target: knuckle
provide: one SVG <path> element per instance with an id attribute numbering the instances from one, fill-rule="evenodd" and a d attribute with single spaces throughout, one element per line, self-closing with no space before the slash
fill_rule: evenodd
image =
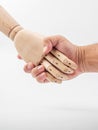
<path id="1" fill-rule="evenodd" d="M 23 69 L 26 73 L 27 71 L 27 66 L 25 65 Z"/>
<path id="2" fill-rule="evenodd" d="M 32 69 L 31 74 L 33 77 L 36 77 L 36 73 L 38 73 L 34 70 L 36 69 Z"/>
<path id="3" fill-rule="evenodd" d="M 45 83 L 44 82 L 46 79 L 46 73 L 44 71 L 43 73 L 36 77 L 36 80 L 41 83 Z"/>

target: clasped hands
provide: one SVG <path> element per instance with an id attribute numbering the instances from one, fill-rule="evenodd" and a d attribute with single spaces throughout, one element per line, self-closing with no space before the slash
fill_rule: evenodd
<path id="1" fill-rule="evenodd" d="M 42 59 L 41 64 L 40 64 L 36 66 L 31 62 L 27 63 L 24 67 L 24 71 L 27 73 L 31 73 L 31 74 L 37 81 L 41 83 L 52 82 L 61 83 L 62 81 L 71 79 L 75 77 L 81 73 L 81 71 L 78 62 L 78 53 L 79 47 L 73 44 L 64 37 L 59 35 L 55 35 L 57 36 L 53 36 L 47 37 L 43 39 L 45 44 L 44 49 L 44 53 L 45 57 L 46 58 Z M 20 58 L 21 58 L 21 56 L 17 56 Z"/>
<path id="2" fill-rule="evenodd" d="M 28 30 L 26 30 L 18 23 L 16 21 L 1 5 L 0 8 L 0 31 L 10 38 L 13 41 L 20 58 L 27 62 L 27 63 L 24 67 L 25 72 L 30 73 L 31 73 L 34 78 L 36 78 L 37 81 L 42 83 L 47 82 L 52 82 L 61 83 L 62 81 L 71 79 L 77 76 L 82 73 L 89 72 L 98 72 L 98 45 L 97 43 L 93 45 L 83 46 L 78 46 L 72 43 L 64 37 L 59 35 L 55 36 L 45 37 L 38 34 L 36 34 Z"/>

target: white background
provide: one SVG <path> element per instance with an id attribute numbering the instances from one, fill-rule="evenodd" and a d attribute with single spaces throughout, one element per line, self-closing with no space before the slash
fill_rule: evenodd
<path id="1" fill-rule="evenodd" d="M 17 59 L 17 53 L 11 40 L 10 40 L 0 32 L 0 92 L 0 130 L 98 130 L 98 74 L 96 73 L 83 74 L 72 80 L 64 82 L 60 85 L 52 84 L 40 84 L 28 74 L 24 73 L 23 67 L 25 63 Z M 92 43 L 98 42 L 98 0 L 17 0 L 10 1 L 12 0 L 0 0 L 1 5 L 7 9 L 7 10 L 22 26 L 35 32 L 38 32 L 47 36 L 47 35 L 60 34 L 68 38 L 69 40 L 78 45 L 86 45 Z"/>

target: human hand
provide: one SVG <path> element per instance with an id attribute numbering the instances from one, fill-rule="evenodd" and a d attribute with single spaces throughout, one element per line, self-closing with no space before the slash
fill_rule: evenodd
<path id="1" fill-rule="evenodd" d="M 83 69 L 81 65 L 81 54 L 80 47 L 73 44 L 64 37 L 62 36 L 56 35 L 58 36 L 51 36 L 44 39 L 45 43 L 48 43 L 49 45 L 47 49 L 46 48 L 46 53 L 47 55 L 50 51 L 53 53 L 52 54 L 56 53 L 55 52 L 55 51 L 51 51 L 53 49 L 53 47 L 60 51 L 61 52 L 70 59 L 75 62 L 78 66 L 78 68 L 71 74 L 67 74 L 68 79 L 70 79 L 74 78 L 80 74 L 83 73 Z M 33 74 L 31 75 L 36 78 L 38 82 L 44 83 L 42 82 L 48 82 L 47 78 L 45 77 L 47 77 L 45 69 L 43 65 L 40 65 L 36 67 L 32 64 L 34 63 L 30 63 L 26 64 L 24 68 L 25 72 Z"/>

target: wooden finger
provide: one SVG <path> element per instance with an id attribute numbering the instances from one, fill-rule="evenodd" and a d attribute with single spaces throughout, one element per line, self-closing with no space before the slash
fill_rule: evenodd
<path id="1" fill-rule="evenodd" d="M 71 60 L 62 53 L 59 51 L 55 49 L 54 49 L 50 52 L 62 62 L 66 65 L 75 70 L 77 69 L 77 64 Z"/>
<path id="2" fill-rule="evenodd" d="M 46 70 L 56 78 L 62 80 L 67 80 L 68 78 L 69 77 L 65 74 L 64 74 L 53 66 L 52 64 L 47 61 L 48 60 L 43 59 L 41 64 L 43 64 Z"/>
<path id="3" fill-rule="evenodd" d="M 54 56 L 50 53 L 49 54 L 45 56 L 45 60 L 46 59 L 52 64 L 56 67 L 61 71 L 64 73 L 71 74 L 74 72 L 73 69 L 70 68 L 64 64 Z"/>
<path id="4" fill-rule="evenodd" d="M 46 72 L 47 78 L 47 80 L 54 83 L 58 83 L 58 84 L 62 83 L 62 80 L 57 79 L 50 74 L 51 73 Z"/>

